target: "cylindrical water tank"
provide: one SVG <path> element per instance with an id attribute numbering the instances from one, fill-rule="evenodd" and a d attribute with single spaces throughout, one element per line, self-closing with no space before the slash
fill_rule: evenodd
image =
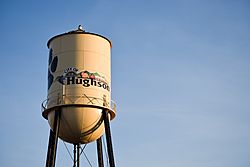
<path id="1" fill-rule="evenodd" d="M 108 111 L 111 120 L 115 117 L 115 107 L 111 101 L 111 56 L 110 58 L 111 43 L 108 39 L 100 35 L 83 31 L 84 30 L 80 29 L 70 32 L 55 36 L 48 41 L 49 54 L 48 77 L 48 95 L 47 99 L 43 104 L 43 111 L 42 115 L 48 120 L 51 129 L 53 129 L 55 110 L 59 108 L 61 113 L 59 132 L 59 136 L 61 139 L 70 143 L 88 143 L 97 139 L 104 133 L 104 124 L 102 118 L 102 110 Z"/>

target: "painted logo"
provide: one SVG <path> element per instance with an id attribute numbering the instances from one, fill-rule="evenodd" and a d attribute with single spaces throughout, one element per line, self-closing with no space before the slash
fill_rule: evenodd
<path id="1" fill-rule="evenodd" d="M 56 71 L 58 63 L 58 58 L 57 56 L 53 57 L 53 51 L 54 50 L 50 49 L 49 56 L 49 61 L 48 65 L 49 63 L 48 74 L 48 88 L 49 90 L 54 80 L 54 75 L 52 74 Z"/>
<path id="2" fill-rule="evenodd" d="M 63 85 L 70 85 L 79 84 L 85 87 L 96 86 L 104 89 L 110 91 L 110 88 L 104 76 L 102 76 L 97 72 L 93 73 L 85 70 L 81 71 L 74 67 L 70 67 L 70 68 L 65 69 L 63 75 L 57 77 L 56 80 L 57 81 Z"/>

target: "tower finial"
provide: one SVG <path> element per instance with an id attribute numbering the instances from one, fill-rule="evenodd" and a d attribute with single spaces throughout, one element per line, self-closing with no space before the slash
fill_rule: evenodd
<path id="1" fill-rule="evenodd" d="M 84 31 L 82 25 L 79 25 L 78 28 L 79 31 Z"/>

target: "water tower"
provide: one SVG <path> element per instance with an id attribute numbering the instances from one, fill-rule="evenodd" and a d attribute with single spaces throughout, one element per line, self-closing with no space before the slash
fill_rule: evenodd
<path id="1" fill-rule="evenodd" d="M 47 45 L 49 49 L 48 82 L 48 91 L 47 98 L 42 104 L 42 116 L 47 119 L 50 126 L 50 133 L 46 163 L 46 167 L 55 167 L 56 152 L 58 139 L 74 144 L 74 167 L 79 167 L 80 145 L 92 142 L 97 140 L 97 145 L 98 161 L 99 167 L 104 167 L 102 151 L 102 142 L 101 138 L 105 132 L 110 166 L 115 167 L 112 144 L 110 126 L 110 120 L 114 119 L 116 112 L 116 107 L 111 98 L 111 61 L 110 52 L 112 45 L 111 41 L 103 36 L 85 31 L 80 25 L 77 30 L 72 31 L 52 37 L 48 42 Z"/>

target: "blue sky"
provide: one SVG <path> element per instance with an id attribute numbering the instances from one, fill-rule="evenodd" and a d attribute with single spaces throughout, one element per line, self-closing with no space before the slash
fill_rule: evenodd
<path id="1" fill-rule="evenodd" d="M 1 65 L 0 99 L 1 103 L 0 140 L 0 166 L 22 167 L 31 166 L 41 167 L 45 165 L 49 128 L 48 123 L 41 117 L 40 106 L 41 102 L 46 99 L 48 50 L 46 44 L 48 40 L 55 35 L 75 29 L 79 24 L 83 25 L 87 31 L 102 34 L 113 41 L 112 56 L 112 97 L 117 103 L 117 117 L 111 124 L 116 163 L 117 167 L 185 167 L 250 167 L 250 87 L 250 2 L 246 0 L 194 0 L 116 1 L 112 0 L 82 1 L 20 1 L 2 0 L 0 7 L 1 29 L 0 33 Z M 72 166 L 72 162 L 62 141 L 58 143 L 57 166 Z M 88 145 L 85 151 L 93 165 L 96 166 L 96 149 L 94 143 Z M 83 155 L 81 159 L 82 166 L 88 165 Z M 73 148 L 68 144 L 69 149 Z"/>

